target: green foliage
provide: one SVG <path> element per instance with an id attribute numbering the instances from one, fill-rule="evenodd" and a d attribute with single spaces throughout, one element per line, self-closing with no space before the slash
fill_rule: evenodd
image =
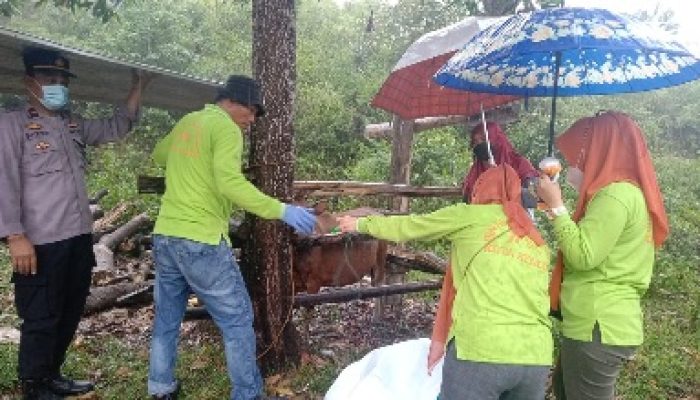
<path id="1" fill-rule="evenodd" d="M 0 15 L 2 15 L 6 17 L 10 17 L 17 12 L 19 3 L 23 0 L 3 0 L 1 1 L 0 2 Z"/>
<path id="2" fill-rule="evenodd" d="M 108 22 L 117 15 L 117 9 L 124 0 L 40 0 L 36 1 L 12 0 L 4 0 L 0 2 L 0 14 L 7 17 L 11 17 L 19 13 L 21 7 L 29 4 L 33 7 L 37 8 L 51 3 L 53 6 L 67 9 L 74 13 L 81 11 L 87 11 L 91 13 L 93 17 L 104 23 Z"/>

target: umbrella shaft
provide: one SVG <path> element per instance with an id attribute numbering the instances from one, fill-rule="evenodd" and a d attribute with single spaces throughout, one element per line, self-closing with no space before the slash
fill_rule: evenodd
<path id="1" fill-rule="evenodd" d="M 553 97 L 552 102 L 550 122 L 549 131 L 548 156 L 553 156 L 553 151 L 554 131 L 555 127 L 556 107 L 556 103 L 558 91 L 558 85 L 560 70 L 561 56 L 561 52 L 557 51 L 555 54 L 554 77 L 553 88 Z"/>

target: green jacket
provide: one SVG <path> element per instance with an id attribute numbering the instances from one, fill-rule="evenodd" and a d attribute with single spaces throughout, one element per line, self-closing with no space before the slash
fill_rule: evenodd
<path id="1" fill-rule="evenodd" d="M 588 204 L 585 215 L 577 224 L 567 215 L 558 216 L 554 221 L 555 233 L 564 258 L 565 264 L 561 295 L 561 306 L 563 318 L 563 335 L 569 339 L 592 342 L 592 331 L 597 321 L 600 327 L 602 343 L 610 345 L 640 345 L 643 340 L 643 321 L 640 299 L 650 284 L 655 253 L 652 236 L 652 226 L 642 191 L 635 185 L 625 182 L 617 182 L 609 185 L 598 191 Z"/>
<path id="2" fill-rule="evenodd" d="M 449 239 L 452 244 L 450 259 L 453 270 L 456 295 L 452 313 L 453 322 L 450 335 L 454 337 L 458 359 L 481 362 L 528 365 L 551 365 L 553 348 L 549 311 L 548 282 L 550 254 L 546 245 L 538 247 L 529 237 L 519 238 L 510 231 L 501 205 L 476 205 L 458 204 L 441 209 L 430 214 L 390 217 L 374 216 L 358 219 L 358 230 L 376 237 L 392 241 Z"/>
<path id="3" fill-rule="evenodd" d="M 217 244 L 224 238 L 228 242 L 229 219 L 235 205 L 264 219 L 281 219 L 284 207 L 281 202 L 262 193 L 246 179 L 241 170 L 243 140 L 241 130 L 219 106 L 210 104 L 200 111 L 192 112 L 181 119 L 169 134 L 156 145 L 152 156 L 156 163 L 165 167 L 166 190 L 162 198 L 160 210 L 153 233 L 189 239 L 206 244 Z"/>

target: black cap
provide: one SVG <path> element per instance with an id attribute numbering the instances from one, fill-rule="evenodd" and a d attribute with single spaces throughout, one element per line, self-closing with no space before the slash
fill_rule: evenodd
<path id="1" fill-rule="evenodd" d="M 217 100 L 225 98 L 229 99 L 237 103 L 247 106 L 256 106 L 256 117 L 262 117 L 265 113 L 258 82 L 249 77 L 240 75 L 231 75 L 227 80 L 225 85 L 219 88 L 217 94 Z"/>
<path id="2" fill-rule="evenodd" d="M 36 47 L 28 47 L 23 50 L 23 59 L 25 67 L 25 71 L 28 75 L 32 75 L 36 72 L 47 71 L 53 71 L 60 72 L 70 77 L 76 77 L 76 75 L 70 72 L 70 64 L 67 58 L 58 51 Z"/>

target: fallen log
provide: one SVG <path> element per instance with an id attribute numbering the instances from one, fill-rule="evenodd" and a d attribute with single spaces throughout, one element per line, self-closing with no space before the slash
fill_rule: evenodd
<path id="1" fill-rule="evenodd" d="M 102 236 L 98 243 L 93 246 L 93 250 L 96 258 L 96 265 L 97 269 L 110 269 L 114 267 L 114 252 L 117 246 L 123 241 L 137 232 L 142 227 L 150 224 L 151 220 L 145 212 L 134 217 L 130 221 L 116 229 L 114 232 Z"/>
<path id="2" fill-rule="evenodd" d="M 153 281 L 138 283 L 126 282 L 108 286 L 96 287 L 91 288 L 83 313 L 83 315 L 89 315 L 110 308 L 122 305 L 119 300 L 129 293 L 136 292 L 153 285 Z"/>
<path id="3" fill-rule="evenodd" d="M 109 193 L 107 189 L 102 189 L 95 193 L 94 196 L 89 199 L 89 204 L 96 204 Z"/>
<path id="4" fill-rule="evenodd" d="M 148 225 L 151 221 L 149 217 L 146 213 L 141 213 L 133 218 L 129 221 L 115 230 L 114 232 L 103 236 L 99 241 L 113 251 L 122 241 L 123 241 L 137 232 L 142 227 Z"/>
<path id="5" fill-rule="evenodd" d="M 100 205 L 98 204 L 90 204 L 89 207 L 90 211 L 93 221 L 94 221 L 98 220 L 104 216 L 104 211 Z"/>
<path id="6" fill-rule="evenodd" d="M 391 248 L 387 257 L 387 262 L 397 267 L 411 269 L 433 274 L 437 274 L 444 275 L 447 267 L 447 261 L 429 252 L 413 252 L 403 249 Z"/>
<path id="7" fill-rule="evenodd" d="M 128 293 L 116 299 L 116 304 L 123 305 L 133 305 L 138 304 L 149 303 L 153 301 L 153 281 L 149 281 L 151 283 L 141 288 Z"/>
<path id="8" fill-rule="evenodd" d="M 104 231 L 112 229 L 115 224 L 126 214 L 131 205 L 127 202 L 121 202 L 105 214 L 105 216 L 96 221 L 93 226 L 93 232 L 99 232 Z"/>

